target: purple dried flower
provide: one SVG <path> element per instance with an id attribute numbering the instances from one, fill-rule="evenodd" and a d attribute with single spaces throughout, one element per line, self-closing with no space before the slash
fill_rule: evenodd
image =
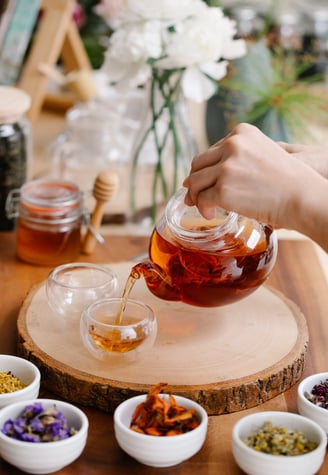
<path id="1" fill-rule="evenodd" d="M 12 425 L 12 430 L 17 433 L 23 433 L 25 429 L 26 423 L 25 419 L 21 417 L 17 418 L 18 419 L 13 420 Z"/>
<path id="2" fill-rule="evenodd" d="M 63 413 L 59 411 L 56 414 L 56 419 L 60 421 L 61 421 L 62 424 L 65 424 L 66 423 L 66 419 Z"/>
<path id="3" fill-rule="evenodd" d="M 67 427 L 60 422 L 62 421 L 59 421 L 52 424 L 47 427 L 47 433 L 51 435 L 53 439 L 59 440 L 62 438 L 66 438 L 66 437 L 62 435 L 68 432 L 68 431 Z"/>
<path id="4" fill-rule="evenodd" d="M 5 435 L 6 434 L 12 429 L 13 423 L 13 421 L 14 420 L 10 419 L 6 421 L 2 429 L 2 431 Z"/>
<path id="5" fill-rule="evenodd" d="M 17 439 L 23 441 L 27 442 L 31 442 L 35 443 L 40 442 L 40 437 L 35 434 L 29 433 L 23 433 L 20 438 Z"/>
<path id="6" fill-rule="evenodd" d="M 71 435 L 68 429 L 64 427 L 57 427 L 57 429 L 52 433 L 55 440 L 60 440 L 69 439 L 67 438 Z"/>
<path id="7" fill-rule="evenodd" d="M 325 396 L 327 393 L 327 388 L 321 384 L 317 385 L 315 385 L 312 390 L 312 394 L 321 396 Z"/>
<path id="8" fill-rule="evenodd" d="M 328 380 L 324 380 L 326 381 L 321 381 L 320 384 L 315 385 L 312 389 L 311 394 L 306 393 L 305 396 L 308 400 L 319 407 L 323 408 L 328 409 Z"/>
<path id="9" fill-rule="evenodd" d="M 42 433 L 44 429 L 44 427 L 41 420 L 37 417 L 31 419 L 29 425 L 29 426 L 32 431 L 33 432 L 38 433 Z"/>
<path id="10" fill-rule="evenodd" d="M 29 405 L 25 407 L 21 415 L 21 417 L 22 417 L 26 419 L 30 419 L 40 414 L 44 411 L 41 403 L 37 402 L 32 405 Z"/>
<path id="11" fill-rule="evenodd" d="M 41 403 L 37 402 L 37 403 L 25 407 L 20 416 L 15 419 L 10 419 L 6 421 L 2 429 L 2 432 L 10 437 L 19 440 L 31 442 L 47 442 L 65 439 L 76 433 L 75 428 L 68 428 L 67 420 L 62 412 L 57 411 L 55 406 L 45 411 L 43 408 Z"/>

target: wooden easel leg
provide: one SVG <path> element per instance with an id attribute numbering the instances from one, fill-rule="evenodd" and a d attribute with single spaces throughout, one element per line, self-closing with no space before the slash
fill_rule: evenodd
<path id="1" fill-rule="evenodd" d="M 68 27 L 61 52 L 61 58 L 64 64 L 67 71 L 84 70 L 91 70 L 91 64 L 89 58 L 83 45 L 77 28 L 74 22 L 72 20 L 68 26 Z"/>
<path id="2" fill-rule="evenodd" d="M 51 68 L 55 68 L 60 57 L 65 67 L 69 71 L 86 69 L 91 70 L 91 66 L 75 24 L 73 23 L 72 16 L 75 0 L 43 0 L 41 7 L 42 12 L 42 16 L 35 35 L 34 42 L 29 55 L 26 61 L 19 81 L 17 86 L 27 92 L 31 97 L 32 103 L 28 115 L 29 119 L 32 121 L 36 119 L 46 98 L 48 81 L 49 79 L 44 73 L 40 71 L 40 65 L 43 64 Z"/>

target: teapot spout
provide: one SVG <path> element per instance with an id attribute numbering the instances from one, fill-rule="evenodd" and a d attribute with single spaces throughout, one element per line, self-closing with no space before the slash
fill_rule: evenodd
<path id="1" fill-rule="evenodd" d="M 149 290 L 157 297 L 165 300 L 176 301 L 181 301 L 179 289 L 173 284 L 173 285 L 169 282 L 169 278 L 161 268 L 150 260 L 147 260 L 142 262 L 135 265 L 132 269 L 131 274 L 133 278 L 137 279 L 143 276 L 146 284 Z"/>

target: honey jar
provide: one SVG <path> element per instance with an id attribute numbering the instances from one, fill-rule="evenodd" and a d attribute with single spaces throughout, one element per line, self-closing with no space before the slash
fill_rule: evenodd
<path id="1" fill-rule="evenodd" d="M 72 261 L 77 258 L 80 252 L 81 227 L 86 213 L 83 204 L 83 195 L 78 186 L 72 182 L 60 180 L 36 180 L 25 183 L 20 189 L 12 190 L 8 196 L 6 204 L 7 216 L 12 219 L 17 217 L 16 234 L 16 252 L 18 258 L 30 264 L 55 266 Z"/>

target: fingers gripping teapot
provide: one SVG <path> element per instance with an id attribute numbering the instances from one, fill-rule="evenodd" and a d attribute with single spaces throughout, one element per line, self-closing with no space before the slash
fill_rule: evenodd
<path id="1" fill-rule="evenodd" d="M 207 220 L 201 216 L 196 207 L 189 207 L 184 204 L 186 189 L 180 189 L 168 202 L 164 214 L 152 232 L 149 247 L 149 259 L 134 266 L 131 274 L 136 278 L 143 276 L 150 291 L 156 296 L 164 300 L 181 301 L 195 306 L 208 307 L 221 306 L 235 302 L 247 296 L 257 289 L 268 277 L 275 263 L 277 252 L 277 240 L 275 231 L 269 226 L 217 207 L 215 219 Z"/>

